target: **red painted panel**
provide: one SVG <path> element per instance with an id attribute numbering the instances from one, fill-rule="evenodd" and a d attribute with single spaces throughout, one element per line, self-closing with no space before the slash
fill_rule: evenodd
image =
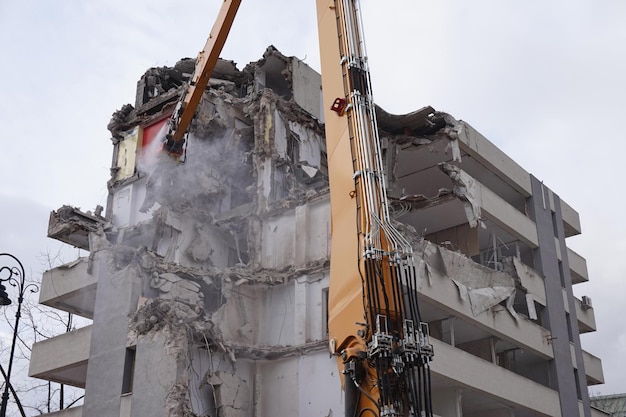
<path id="1" fill-rule="evenodd" d="M 171 115 L 167 115 L 162 118 L 143 128 L 143 132 L 141 144 L 141 150 L 138 165 L 139 169 L 145 171 L 150 171 L 149 167 L 153 165 L 161 149 L 164 137 L 167 132 L 167 122 L 170 116 Z"/>
<path id="2" fill-rule="evenodd" d="M 143 128 L 142 148 L 146 149 L 145 148 L 152 143 L 152 142 L 158 135 L 160 140 L 163 138 L 166 132 L 166 127 L 164 127 L 169 119 L 169 115 L 162 119 L 155 122 Z M 163 128 L 163 131 L 160 130 Z"/>

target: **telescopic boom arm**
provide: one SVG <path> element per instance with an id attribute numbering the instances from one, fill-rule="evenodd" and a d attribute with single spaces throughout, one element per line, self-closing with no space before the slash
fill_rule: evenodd
<path id="1" fill-rule="evenodd" d="M 241 0 L 224 0 L 218 16 L 204 47 L 198 55 L 194 72 L 173 113 L 169 122 L 169 130 L 163 146 L 164 151 L 176 157 L 182 155 L 185 142 L 184 138 L 188 130 L 202 96 L 206 88 L 224 45 L 241 2 Z"/>

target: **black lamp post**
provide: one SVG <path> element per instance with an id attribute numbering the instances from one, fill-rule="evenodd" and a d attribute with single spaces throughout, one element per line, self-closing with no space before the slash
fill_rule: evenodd
<path id="1" fill-rule="evenodd" d="M 6 374 L 5 387 L 2 397 L 0 412 L 0 417 L 6 417 L 6 413 L 9 396 L 10 378 L 12 369 L 14 354 L 18 331 L 18 326 L 21 313 L 21 308 L 25 291 L 27 289 L 34 293 L 38 291 L 39 287 L 35 283 L 25 284 L 25 273 L 22 263 L 13 255 L 6 253 L 0 253 L 0 257 L 8 256 L 19 265 L 19 268 L 15 266 L 2 266 L 0 269 L 0 305 L 5 306 L 12 303 L 6 292 L 6 288 L 2 283 L 7 282 L 12 286 L 18 288 L 18 301 L 17 310 L 15 316 L 15 323 L 11 349 L 8 367 Z M 4 275 L 8 273 L 8 277 Z"/>

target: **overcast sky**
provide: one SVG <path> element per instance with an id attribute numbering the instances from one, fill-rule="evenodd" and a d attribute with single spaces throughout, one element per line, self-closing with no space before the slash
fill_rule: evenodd
<path id="1" fill-rule="evenodd" d="M 622 369 L 626 353 L 625 298 L 626 220 L 621 178 L 624 174 L 626 97 L 626 2 L 620 0 L 552 1 L 484 1 L 362 0 L 366 38 L 376 102 L 391 113 L 407 113 L 429 104 L 471 124 L 526 169 L 537 177 L 580 213 L 583 235 L 568 239 L 568 244 L 587 259 L 591 282 L 575 286 L 575 294 L 592 296 L 598 332 L 581 336 L 584 348 L 603 360 L 606 384 L 591 389 L 597 394 L 626 393 L 626 376 Z M 205 42 L 221 1 L 211 0 L 178 2 L 161 0 L 21 1 L 0 0 L 0 132 L 3 152 L 0 167 L 0 252 L 12 252 L 23 260 L 29 274 L 38 275 L 43 269 L 38 254 L 58 251 L 61 244 L 45 238 L 49 211 L 67 203 L 89 211 L 106 202 L 112 147 L 106 127 L 112 113 L 126 103 L 134 103 L 136 82 L 149 66 L 173 65 L 181 57 L 195 57 Z M 295 55 L 319 71 L 315 2 L 286 0 L 244 1 L 222 55 L 242 66 L 259 58 L 270 43 L 287 55 Z M 77 253 L 75 249 L 64 252 L 67 261 Z"/>

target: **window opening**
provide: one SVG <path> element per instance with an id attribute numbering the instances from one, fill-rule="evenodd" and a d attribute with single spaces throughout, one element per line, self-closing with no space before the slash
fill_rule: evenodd
<path id="1" fill-rule="evenodd" d="M 122 389 L 122 395 L 127 394 L 131 394 L 133 387 L 134 373 L 136 354 L 136 347 L 134 346 L 126 349 L 125 357 L 123 378 Z"/>

